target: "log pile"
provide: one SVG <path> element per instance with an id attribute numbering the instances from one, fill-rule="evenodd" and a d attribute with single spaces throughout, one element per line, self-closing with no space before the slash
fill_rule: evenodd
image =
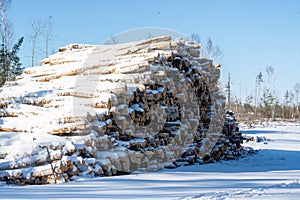
<path id="1" fill-rule="evenodd" d="M 174 40 L 168 36 L 116 45 L 100 45 L 96 46 L 75 44 L 60 48 L 59 52 L 42 61 L 40 66 L 26 69 L 24 74 L 18 77 L 16 82 L 8 83 L 3 87 L 0 97 L 1 120 L 0 131 L 33 134 L 35 143 L 43 139 L 45 132 L 52 140 L 58 140 L 60 144 L 53 145 L 53 141 L 48 141 L 47 145 L 32 148 L 30 152 L 37 152 L 37 148 L 43 148 L 38 153 L 22 154 L 9 161 L 0 163 L 0 180 L 22 184 L 52 183 L 56 181 L 66 181 L 81 175 L 96 176 L 129 173 L 136 170 L 149 171 L 167 167 L 177 167 L 183 165 L 212 162 L 224 159 L 236 159 L 241 153 L 241 133 L 235 125 L 234 114 L 228 111 L 224 117 L 225 99 L 218 86 L 220 75 L 220 65 L 214 65 L 211 60 L 199 57 L 201 45 L 179 39 Z M 0 153 L 4 158 L 10 154 L 0 147 Z"/>

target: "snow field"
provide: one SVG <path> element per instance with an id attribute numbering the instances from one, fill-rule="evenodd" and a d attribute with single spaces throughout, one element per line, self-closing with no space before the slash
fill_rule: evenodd
<path id="1" fill-rule="evenodd" d="M 260 142 L 253 142 L 245 143 L 244 146 L 249 146 L 259 151 L 256 154 L 236 160 L 202 165 L 196 165 L 180 167 L 175 169 L 165 169 L 149 173 L 138 173 L 127 175 L 110 177 L 88 178 L 90 177 L 82 178 L 72 182 L 54 185 L 30 186 L 23 187 L 7 185 L 0 183 L 0 199 L 64 199 L 68 198 L 77 199 L 85 199 L 89 198 L 100 199 L 207 199 L 299 199 L 300 195 L 300 131 L 300 125 L 290 125 L 283 126 L 277 126 L 259 127 L 243 131 L 245 135 L 256 137 L 265 137 L 267 140 Z"/>

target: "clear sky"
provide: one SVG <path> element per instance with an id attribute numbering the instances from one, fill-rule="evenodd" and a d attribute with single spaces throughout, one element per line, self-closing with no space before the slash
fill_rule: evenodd
<path id="1" fill-rule="evenodd" d="M 209 37 L 222 49 L 224 56 L 217 61 L 222 64 L 222 80 L 225 84 L 229 72 L 231 73 L 233 88 L 233 94 L 245 96 L 245 90 L 249 93 L 254 90 L 256 73 L 265 71 L 266 66 L 272 66 L 277 76 L 276 82 L 277 96 L 282 98 L 284 91 L 293 88 L 296 82 L 300 82 L 300 0 L 185 0 L 89 0 L 85 1 L 73 0 L 13 0 L 8 16 L 14 27 L 14 39 L 24 35 L 26 40 L 20 53 L 22 61 L 25 66 L 30 66 L 30 58 L 31 52 L 30 43 L 27 36 L 31 33 L 31 20 L 41 20 L 52 17 L 55 38 L 51 41 L 50 50 L 57 51 L 60 46 L 64 46 L 70 43 L 79 43 L 98 44 L 112 35 L 134 28 L 149 27 L 157 27 L 173 29 L 186 34 L 198 33 L 204 40 Z M 41 54 L 39 58 L 44 58 Z"/>

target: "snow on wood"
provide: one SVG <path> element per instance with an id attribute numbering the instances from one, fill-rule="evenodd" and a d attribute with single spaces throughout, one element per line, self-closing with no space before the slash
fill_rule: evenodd
<path id="1" fill-rule="evenodd" d="M 28 69 L 14 82 L 7 83 L 2 89 L 0 96 L 1 119 L 0 124 L 0 134 L 10 132 L 26 139 L 27 143 L 25 150 L 11 151 L 15 144 L 0 144 L 0 155 L 10 160 L 0 163 L 0 180 L 14 180 L 27 184 L 37 183 L 34 179 L 44 183 L 62 180 L 66 181 L 75 176 L 89 176 L 110 175 L 137 170 L 150 170 L 165 166 L 179 166 L 184 164 L 203 163 L 223 159 L 235 158 L 241 150 L 240 144 L 242 137 L 236 126 L 233 113 L 227 113 L 224 127 L 224 97 L 219 93 L 218 82 L 220 75 L 219 65 L 214 66 L 211 60 L 200 58 L 201 46 L 190 42 L 165 36 L 146 40 L 114 45 L 89 45 L 73 44 L 60 48 L 58 52 L 41 61 L 39 66 Z M 50 150 L 50 155 L 41 147 L 41 143 Z M 208 150 L 202 146 L 209 146 Z"/>
<path id="2" fill-rule="evenodd" d="M 8 161 L 0 163 L 0 170 L 6 170 L 11 169 L 24 168 L 28 166 L 38 165 L 42 165 L 48 162 L 49 164 L 50 160 L 48 158 L 47 154 L 44 152 L 34 156 L 18 158 L 18 159 L 12 161 Z M 52 151 L 50 155 L 50 158 L 52 161 L 59 160 L 62 158 L 62 154 L 61 150 L 55 150 L 57 151 Z"/>

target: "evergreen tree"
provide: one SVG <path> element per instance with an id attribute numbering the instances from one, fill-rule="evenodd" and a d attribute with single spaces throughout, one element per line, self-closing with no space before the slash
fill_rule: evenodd
<path id="1" fill-rule="evenodd" d="M 251 95 L 247 96 L 245 101 L 244 106 L 247 112 L 253 112 L 254 111 L 252 105 L 253 97 L 254 96 Z"/>
<path id="2" fill-rule="evenodd" d="M 24 69 L 21 63 L 20 64 L 20 59 L 17 54 L 18 53 L 23 42 L 24 37 L 21 37 L 18 41 L 11 49 L 7 49 L 4 44 L 1 44 L 0 51 L 0 86 L 2 86 L 6 81 L 10 81 L 15 80 L 16 76 L 20 75 L 23 71 Z"/>
<path id="3" fill-rule="evenodd" d="M 264 107 L 263 113 L 262 113 L 265 118 L 273 119 L 272 109 L 274 105 L 275 107 L 276 102 L 276 98 L 274 97 L 272 92 L 268 89 L 266 89 L 263 95 L 262 101 L 263 103 L 263 109 Z"/>

